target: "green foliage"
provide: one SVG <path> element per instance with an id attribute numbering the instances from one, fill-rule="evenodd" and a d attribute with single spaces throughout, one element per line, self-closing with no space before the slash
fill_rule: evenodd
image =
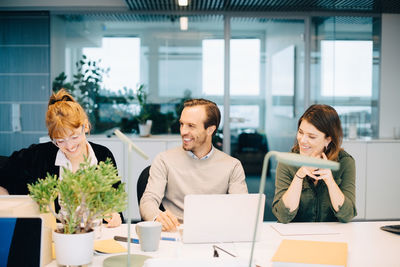
<path id="1" fill-rule="evenodd" d="M 45 179 L 40 179 L 34 184 L 28 185 L 30 195 L 39 205 L 42 212 L 50 210 L 63 225 L 63 232 L 67 234 L 72 234 L 90 231 L 93 227 L 94 220 L 101 218 L 113 212 L 121 212 L 126 208 L 127 200 L 127 195 L 124 189 L 124 183 L 119 184 L 118 188 L 114 188 L 113 185 L 120 180 L 115 167 L 109 158 L 106 162 L 101 162 L 97 165 L 91 166 L 89 160 L 87 158 L 75 173 L 67 169 L 63 168 L 63 179 L 59 180 L 56 175 L 52 176 L 49 173 Z M 58 214 L 52 208 L 52 204 L 58 195 L 61 208 Z"/>
<path id="2" fill-rule="evenodd" d="M 90 114 L 96 111 L 98 107 L 97 102 L 97 97 L 99 92 L 102 88 L 101 85 L 103 80 L 103 76 L 107 75 L 110 69 L 105 69 L 100 67 L 99 65 L 101 61 L 94 61 L 90 60 L 84 55 L 82 55 L 82 59 L 76 62 L 77 73 L 73 75 L 74 78 L 72 83 L 74 87 L 74 89 L 78 91 L 73 94 L 77 96 L 77 99 L 89 114 Z"/>
<path id="3" fill-rule="evenodd" d="M 89 60 L 84 54 L 75 64 L 77 72 L 73 75 L 73 79 L 71 83 L 65 82 L 67 78 L 64 72 L 63 72 L 54 79 L 52 86 L 54 92 L 64 88 L 71 92 L 71 93 L 86 111 L 94 127 L 99 118 L 99 108 L 98 103 L 99 91 L 103 89 L 102 86 L 103 77 L 109 73 L 109 69 L 100 68 L 100 61 Z"/>
<path id="4" fill-rule="evenodd" d="M 72 92 L 74 89 L 73 85 L 71 83 L 67 83 L 64 81 L 68 78 L 67 77 L 64 72 L 61 72 L 54 80 L 52 84 L 52 88 L 54 92 L 56 92 L 63 88 L 68 90 L 68 91 Z"/>
<path id="5" fill-rule="evenodd" d="M 147 99 L 148 95 L 145 89 L 145 88 L 144 84 L 140 84 L 137 89 L 136 92 L 136 98 L 138 102 L 140 107 L 140 111 L 138 115 L 135 116 L 135 117 L 139 124 L 144 124 L 150 118 L 151 114 L 149 108 L 149 107 L 147 104 Z"/>

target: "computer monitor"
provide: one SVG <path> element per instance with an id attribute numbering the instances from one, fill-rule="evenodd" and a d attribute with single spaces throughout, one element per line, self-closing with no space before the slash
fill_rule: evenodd
<path id="1" fill-rule="evenodd" d="M 43 244 L 42 239 L 43 226 L 41 217 L 26 218 L 2 217 L 0 219 L 0 266 L 13 267 L 11 266 L 40 267 L 41 265 L 41 253 Z"/>
<path id="2" fill-rule="evenodd" d="M 26 195 L 0 195 L 0 219 L 5 217 L 12 218 L 22 218 L 27 217 L 31 218 L 36 217 L 38 218 L 41 217 L 43 222 L 42 235 L 42 247 L 41 251 L 42 257 L 42 265 L 46 265 L 52 261 L 52 253 L 51 249 L 52 239 L 52 232 L 56 226 L 56 221 L 54 217 L 50 214 L 40 214 L 38 205 L 30 196 Z M 1 263 L 0 267 L 2 267 Z"/>

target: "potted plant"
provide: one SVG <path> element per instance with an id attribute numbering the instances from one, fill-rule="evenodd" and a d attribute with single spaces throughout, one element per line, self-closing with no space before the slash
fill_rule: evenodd
<path id="1" fill-rule="evenodd" d="M 137 89 L 136 92 L 136 98 L 138 101 L 140 108 L 139 114 L 134 117 L 138 121 L 139 135 L 144 137 L 149 136 L 151 131 L 152 121 L 148 119 L 150 119 L 150 115 L 151 115 L 149 107 L 147 104 L 147 99 L 148 95 L 143 84 L 140 84 Z"/>
<path id="2" fill-rule="evenodd" d="M 75 173 L 65 168 L 64 167 L 62 180 L 58 179 L 57 175 L 52 175 L 48 174 L 46 178 L 38 180 L 36 183 L 28 185 L 30 195 L 39 205 L 41 212 L 51 211 L 61 224 L 53 233 L 53 240 L 55 244 L 56 258 L 59 265 L 81 265 L 90 263 L 93 255 L 94 233 L 93 229 L 96 221 L 113 212 L 120 212 L 124 210 L 126 206 L 127 196 L 122 182 L 116 189 L 112 185 L 121 180 L 115 167 L 109 159 L 105 162 L 101 162 L 97 165 L 91 166 L 89 160 L 86 159 Z M 53 204 L 57 197 L 61 208 L 57 213 L 53 208 Z"/>

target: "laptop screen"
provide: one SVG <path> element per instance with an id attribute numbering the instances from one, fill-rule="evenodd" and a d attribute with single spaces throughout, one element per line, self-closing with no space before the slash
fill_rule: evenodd
<path id="1" fill-rule="evenodd" d="M 0 267 L 18 267 L 22 266 L 31 267 L 40 267 L 41 253 L 41 242 L 42 222 L 41 218 L 0 218 Z"/>
<path id="2" fill-rule="evenodd" d="M 183 238 L 183 243 L 204 243 L 227 242 L 249 242 L 253 240 L 255 222 L 259 198 L 259 194 L 215 194 L 205 195 L 199 194 L 197 195 L 186 195 L 184 202 L 184 215 Z M 265 199 L 265 195 L 261 195 L 261 202 L 260 212 L 258 220 L 258 230 L 261 226 L 264 212 Z M 257 235 L 258 240 L 261 235 Z"/>

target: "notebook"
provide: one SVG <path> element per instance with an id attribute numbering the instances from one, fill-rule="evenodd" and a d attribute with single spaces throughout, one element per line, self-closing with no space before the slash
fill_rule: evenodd
<path id="1" fill-rule="evenodd" d="M 42 235 L 42 219 L 38 217 L 34 218 L 24 218 L 0 217 L 0 267 L 6 266 L 9 267 L 18 267 L 22 266 L 27 267 L 41 267 Z"/>
<path id="2" fill-rule="evenodd" d="M 207 243 L 230 242 L 249 242 L 253 239 L 256 216 L 259 197 L 259 194 L 215 194 L 213 195 L 186 195 L 184 201 L 184 223 L 182 239 L 184 243 Z M 263 193 L 261 201 L 260 214 L 258 221 L 258 229 L 257 240 L 259 240 L 260 234 L 260 229 L 262 224 L 265 204 L 265 196 Z"/>
<path id="3" fill-rule="evenodd" d="M 343 242 L 308 241 L 306 240 L 285 240 L 282 241 L 272 259 L 272 267 L 284 267 L 297 266 L 301 267 L 308 266 L 321 267 L 326 266 L 332 267 L 347 266 L 347 258 L 348 248 L 347 243 Z"/>

